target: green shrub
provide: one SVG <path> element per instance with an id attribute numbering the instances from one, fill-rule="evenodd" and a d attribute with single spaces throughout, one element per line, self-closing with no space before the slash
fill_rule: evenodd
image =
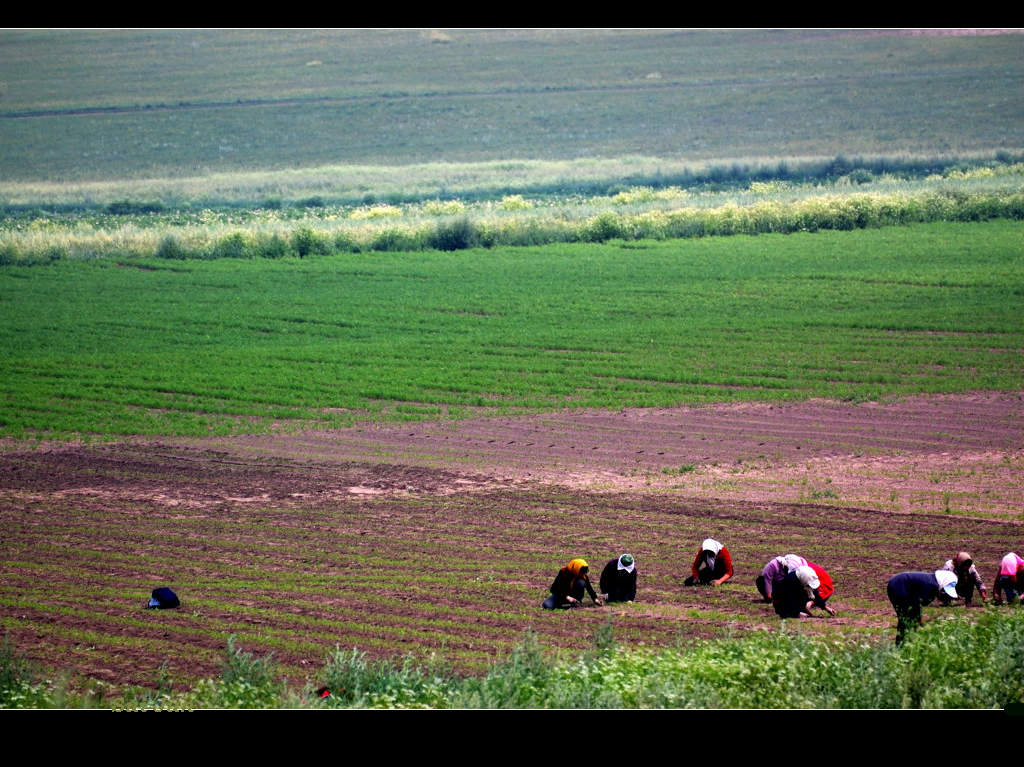
<path id="1" fill-rule="evenodd" d="M 0 265 L 16 265 L 22 261 L 20 250 L 15 243 L 5 242 L 0 245 Z"/>
<path id="2" fill-rule="evenodd" d="M 858 168 L 853 170 L 844 177 L 852 184 L 856 184 L 858 185 L 870 183 L 874 180 L 874 176 L 871 171 L 865 168 Z"/>
<path id="3" fill-rule="evenodd" d="M 603 242 L 609 239 L 623 237 L 623 223 L 619 216 L 610 212 L 605 212 L 588 221 L 582 233 L 582 240 L 589 242 Z"/>
<path id="4" fill-rule="evenodd" d="M 358 253 L 362 251 L 362 247 L 350 234 L 343 232 L 339 232 L 334 236 L 333 243 L 334 252 L 343 253 Z"/>
<path id="5" fill-rule="evenodd" d="M 461 200 L 442 200 L 441 199 L 428 201 L 423 204 L 423 210 L 427 215 L 436 216 L 446 216 L 457 215 L 465 212 L 466 206 Z"/>
<path id="6" fill-rule="evenodd" d="M 308 227 L 303 227 L 296 230 L 292 233 L 292 247 L 300 257 L 305 257 L 311 255 L 322 255 L 330 253 L 330 245 L 325 239 Z"/>
<path id="7" fill-rule="evenodd" d="M 115 215 L 137 215 L 151 213 L 159 213 L 165 211 L 166 208 L 164 204 L 158 201 L 143 202 L 127 200 L 121 200 L 109 203 L 104 210 L 108 213 Z"/>
<path id="8" fill-rule="evenodd" d="M 628 205 L 649 202 L 656 199 L 656 193 L 651 187 L 632 187 L 630 189 L 619 191 L 611 197 L 611 203 L 615 205 Z"/>
<path id="9" fill-rule="evenodd" d="M 904 707 L 953 708 L 1003 708 L 1011 704 L 1024 702 L 1024 611 L 1004 611 L 991 605 L 975 623 L 953 614 L 932 621 L 910 635 L 901 648 L 903 667 L 898 686 Z"/>
<path id="10" fill-rule="evenodd" d="M 428 236 L 427 243 L 429 247 L 439 250 L 448 251 L 467 249 L 476 246 L 479 242 L 478 234 L 476 228 L 467 217 L 462 217 L 453 221 L 438 223 L 433 233 Z"/>
<path id="11" fill-rule="evenodd" d="M 253 249 L 245 236 L 241 232 L 236 232 L 225 237 L 218 241 L 213 250 L 213 257 L 218 258 L 251 258 L 253 255 Z"/>
<path id="12" fill-rule="evenodd" d="M 465 680 L 456 702 L 459 707 L 480 708 L 522 708 L 543 706 L 547 698 L 554 665 L 544 654 L 534 632 L 527 632 L 523 640 L 515 647 L 507 658 L 493 667 L 486 676 L 479 679 L 470 678 Z"/>
<path id="13" fill-rule="evenodd" d="M 258 658 L 236 646 L 235 638 L 232 634 L 228 639 L 225 659 L 222 663 L 222 681 L 227 683 L 244 682 L 251 684 L 257 687 L 268 687 L 276 685 L 276 669 L 270 654 L 263 658 Z"/>
<path id="14" fill-rule="evenodd" d="M 288 243 L 283 237 L 277 234 L 269 235 L 262 235 L 258 237 L 253 249 L 256 254 L 265 258 L 282 258 L 288 256 L 292 252 Z"/>
<path id="15" fill-rule="evenodd" d="M 262 708 L 296 706 L 386 708 L 454 707 L 514 708 L 653 707 L 698 708 L 1004 708 L 1024 704 L 1024 611 L 991 607 L 984 611 L 951 611 L 911 633 L 899 648 L 889 641 L 866 645 L 790 632 L 785 621 L 779 630 L 655 651 L 615 643 L 611 618 L 596 630 L 593 649 L 573 658 L 557 659 L 544 651 L 532 631 L 505 658 L 480 677 L 457 677 L 435 660 L 417 664 L 410 656 L 398 663 L 385 660 L 369 661 L 362 651 L 334 648 L 314 684 L 328 688 L 329 696 L 320 699 L 309 686 L 301 698 L 285 688 L 270 655 L 259 659 L 237 647 L 230 637 L 220 679 L 201 680 L 190 692 L 175 695 L 163 668 L 155 691 L 128 690 L 126 704 L 148 707 Z M 49 685 L 36 681 L 27 665 L 15 656 L 7 639 L 0 650 L 0 707 L 40 707 L 102 704 L 103 685 L 94 685 L 85 696 L 69 697 Z"/>
<path id="16" fill-rule="evenodd" d="M 426 237 L 424 233 L 403 228 L 385 229 L 375 234 L 369 244 L 369 249 L 375 251 L 414 251 L 423 250 L 426 246 Z"/>
<path id="17" fill-rule="evenodd" d="M 155 254 L 157 258 L 170 259 L 186 259 L 188 255 L 180 240 L 176 236 L 168 234 L 162 238 L 156 250 Z"/>
<path id="18" fill-rule="evenodd" d="M 352 211 L 349 217 L 354 220 L 368 220 L 398 218 L 403 217 L 403 212 L 401 208 L 388 204 L 380 204 L 365 208 L 360 208 Z"/>
<path id="19" fill-rule="evenodd" d="M 63 246 L 57 245 L 51 245 L 45 249 L 42 255 L 42 261 L 46 263 L 52 263 L 63 259 L 67 257 L 67 250 Z"/>

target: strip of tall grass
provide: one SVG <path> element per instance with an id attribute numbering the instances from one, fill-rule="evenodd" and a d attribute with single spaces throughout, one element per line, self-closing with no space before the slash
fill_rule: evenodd
<path id="1" fill-rule="evenodd" d="M 0 181 L 0 204 L 9 210 L 36 208 L 59 211 L 96 210 L 122 214 L 223 207 L 317 208 L 322 206 L 421 203 L 432 199 L 495 200 L 515 193 L 536 196 L 614 194 L 630 187 L 739 188 L 758 182 L 782 181 L 791 184 L 865 183 L 886 175 L 906 181 L 934 176 L 954 176 L 979 169 L 994 175 L 1024 159 L 1024 149 L 966 153 L 835 156 L 745 157 L 696 161 L 668 157 L 634 156 L 556 160 L 512 159 L 473 162 L 439 162 L 402 165 L 343 164 L 283 170 L 261 170 L 209 173 L 197 176 L 93 181 Z"/>
<path id="2" fill-rule="evenodd" d="M 433 662 L 371 662 L 358 650 L 335 649 L 317 676 L 301 689 L 289 689 L 275 675 L 272 658 L 256 658 L 229 641 L 222 677 L 204 680 L 188 692 L 174 693 L 161 679 L 156 691 L 132 690 L 117 706 L 161 708 L 690 708 L 1004 708 L 1024 705 L 1024 610 L 989 608 L 978 615 L 943 615 L 912 634 L 901 647 L 814 638 L 790 631 L 785 624 L 779 631 L 741 638 L 706 641 L 690 647 L 653 651 L 616 645 L 610 623 L 596 632 L 593 649 L 574 657 L 546 655 L 531 635 L 481 677 L 459 677 Z M 54 697 L 59 686 L 32 678 L 7 647 L 0 659 L 0 706 L 7 708 L 44 708 L 64 701 Z"/>
<path id="3" fill-rule="evenodd" d="M 497 202 L 467 205 L 458 201 L 431 201 L 413 206 L 379 205 L 332 209 L 298 219 L 271 209 L 238 213 L 206 211 L 195 214 L 137 216 L 131 221 L 53 216 L 24 217 L 0 223 L 0 265 L 51 263 L 60 259 L 133 258 L 191 259 L 304 257 L 347 252 L 453 250 L 562 243 L 685 238 L 728 235 L 849 230 L 941 221 L 977 221 L 1024 218 L 1024 165 L 1003 188 L 979 188 L 960 178 L 953 186 L 863 192 L 854 188 L 802 189 L 780 184 L 756 183 L 739 193 L 693 195 L 677 186 L 662 190 L 636 186 L 609 196 L 534 203 L 512 194 Z"/>

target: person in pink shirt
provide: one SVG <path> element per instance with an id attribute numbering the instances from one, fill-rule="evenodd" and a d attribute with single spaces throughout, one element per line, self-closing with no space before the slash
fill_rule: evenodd
<path id="1" fill-rule="evenodd" d="M 993 603 L 1001 604 L 1004 592 L 1009 605 L 1017 601 L 1018 596 L 1024 589 L 1024 560 L 1015 553 L 1009 552 L 1001 560 L 999 573 L 996 578 L 993 588 Z M 1024 595 L 1021 595 L 1021 602 L 1024 603 Z"/>

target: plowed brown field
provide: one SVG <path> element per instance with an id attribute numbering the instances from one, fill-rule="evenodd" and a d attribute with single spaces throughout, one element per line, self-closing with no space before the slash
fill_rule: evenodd
<path id="1" fill-rule="evenodd" d="M 547 646 L 584 650 L 602 622 L 611 619 L 618 640 L 654 645 L 779 626 L 770 609 L 756 601 L 752 580 L 771 556 L 794 551 L 826 567 L 835 576 L 837 618 L 802 621 L 795 629 L 882 640 L 894 624 L 884 592 L 886 578 L 903 569 L 934 569 L 961 547 L 970 550 L 988 583 L 1003 552 L 1024 549 L 1024 393 L 921 397 L 888 404 L 727 405 L 692 409 L 565 413 L 249 437 L 8 448 L 0 456 L 0 620 L 20 652 L 47 667 L 111 683 L 152 685 L 162 661 L 181 684 L 215 672 L 229 633 L 247 650 L 273 651 L 293 680 L 312 677 L 330 648 L 356 646 L 375 656 L 437 653 L 464 671 L 481 668 L 533 629 Z M 635 604 L 549 614 L 538 608 L 558 567 L 574 556 L 587 557 L 595 571 L 624 550 L 637 556 L 641 587 Z M 715 590 L 682 588 L 696 544 L 709 535 L 726 542 L 737 564 L 735 581 Z M 169 584 L 183 600 L 180 611 L 144 611 L 150 589 Z"/>

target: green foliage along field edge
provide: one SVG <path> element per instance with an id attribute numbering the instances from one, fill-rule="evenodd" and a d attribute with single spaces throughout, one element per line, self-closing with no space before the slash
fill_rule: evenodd
<path id="1" fill-rule="evenodd" d="M 531 634 L 481 676 L 457 676 L 435 660 L 369 661 L 360 650 L 336 648 L 316 675 L 300 687 L 281 681 L 271 656 L 257 658 L 229 639 L 221 677 L 202 680 L 188 691 L 176 691 L 165 669 L 156 672 L 155 689 L 133 688 L 117 699 L 104 699 L 101 686 L 82 693 L 68 693 L 66 684 L 41 679 L 5 645 L 0 656 L 0 708 L 42 708 L 66 706 L 110 706 L 120 709 L 265 708 L 1015 708 L 1024 706 L 1024 610 L 991 608 L 973 615 L 945 615 L 926 624 L 900 647 L 812 637 L 789 631 L 784 623 L 778 631 L 735 639 L 708 640 L 689 646 L 655 651 L 616 644 L 612 622 L 597 629 L 591 649 L 574 657 L 566 651 L 554 657 L 544 654 Z"/>
<path id="2" fill-rule="evenodd" d="M 559 243 L 654 240 L 749 234 L 840 231 L 943 221 L 981 221 L 1024 218 L 1024 191 L 1017 189 L 964 191 L 951 189 L 888 193 L 820 194 L 799 199 L 763 198 L 704 207 L 685 204 L 642 205 L 688 196 L 676 188 L 662 194 L 636 187 L 611 197 L 612 206 L 621 198 L 638 201 L 628 208 L 603 208 L 599 205 L 544 213 L 520 197 L 506 197 L 500 205 L 467 210 L 461 203 L 436 203 L 452 212 L 439 218 L 407 217 L 401 209 L 385 205 L 356 210 L 344 215 L 293 223 L 253 218 L 247 225 L 211 224 L 119 226 L 66 225 L 57 220 L 41 218 L 0 231 L 0 265 L 37 265 L 67 259 L 123 258 L 197 259 L 310 257 L 337 253 L 443 251 Z"/>
<path id="3" fill-rule="evenodd" d="M 466 203 L 498 200 L 511 195 L 526 195 L 535 198 L 610 196 L 638 187 L 718 191 L 743 189 L 757 182 L 834 187 L 860 186 L 886 179 L 904 182 L 928 179 L 1005 175 L 1024 159 L 1023 149 L 1002 149 L 985 152 L 933 154 L 898 154 L 730 158 L 702 161 L 639 155 L 552 160 L 505 159 L 473 162 L 430 162 L 402 165 L 341 164 L 283 170 L 254 170 L 203 174 L 198 176 L 94 181 L 0 180 L 0 210 L 6 214 L 40 211 L 59 213 L 100 212 L 121 216 L 212 209 L 239 210 L 253 208 L 288 211 L 295 217 L 326 207 L 410 204 L 460 200 Z"/>

